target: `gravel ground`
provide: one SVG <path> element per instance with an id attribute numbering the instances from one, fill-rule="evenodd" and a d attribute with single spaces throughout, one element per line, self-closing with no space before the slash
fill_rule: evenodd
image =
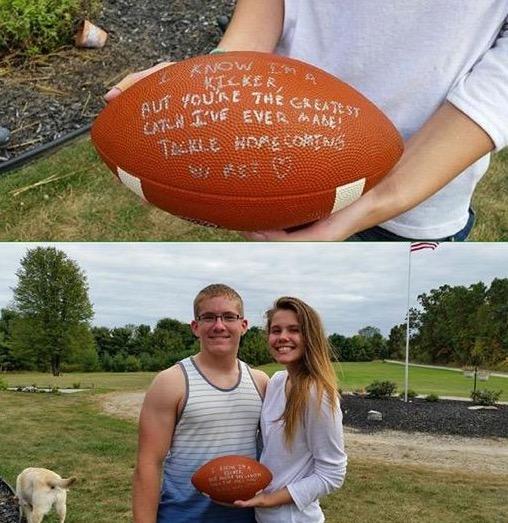
<path id="1" fill-rule="evenodd" d="M 222 33 L 218 21 L 219 17 L 230 16 L 236 0 L 212 0 L 205 3 L 200 0 L 155 0 L 151 2 L 136 2 L 132 0 L 103 0 L 103 10 L 99 19 L 92 22 L 109 32 L 109 37 L 106 46 L 98 50 L 79 50 L 72 47 L 66 47 L 48 56 L 37 58 L 22 66 L 15 65 L 9 57 L 0 60 L 0 126 L 10 130 L 11 138 L 5 147 L 0 145 L 0 163 L 10 159 L 77 129 L 91 122 L 104 105 L 102 98 L 106 91 L 129 72 L 144 69 L 162 60 L 178 61 L 199 54 L 206 53 L 217 45 Z"/>
<path id="2" fill-rule="evenodd" d="M 466 409 L 472 403 L 449 401 L 419 405 L 417 401 L 406 405 L 398 399 L 377 401 L 345 396 L 342 401 L 346 449 L 350 458 L 410 466 L 414 465 L 437 470 L 456 471 L 464 473 L 508 476 L 507 418 L 508 406 L 502 406 L 496 411 L 470 411 Z M 137 421 L 144 397 L 144 392 L 116 392 L 96 397 L 98 404 L 107 413 L 116 417 Z M 369 409 L 382 411 L 386 420 L 377 423 L 364 421 Z M 484 437 L 480 437 L 478 431 L 470 428 L 481 423 L 484 427 Z M 469 421 L 456 421 L 463 416 Z M 457 436 L 458 429 L 466 433 Z M 503 437 L 495 436 L 500 431 Z M 442 421 L 448 417 L 451 421 Z M 471 431 L 477 436 L 472 437 Z"/>
<path id="3" fill-rule="evenodd" d="M 463 436 L 469 438 L 508 438 L 508 405 L 499 405 L 497 410 L 468 410 L 472 402 L 441 400 L 433 403 L 418 399 L 406 404 L 397 398 L 378 400 L 357 397 L 352 395 L 344 395 L 341 400 L 344 425 L 360 432 L 371 433 L 389 430 L 394 431 Z M 100 397 L 100 404 L 107 413 L 127 419 L 137 419 L 144 396 L 141 392 L 120 393 L 109 393 Z M 369 409 L 383 413 L 383 420 L 379 422 L 366 420 Z"/>
<path id="4" fill-rule="evenodd" d="M 0 478 L 0 523 L 19 523 L 19 509 L 17 504 L 14 498 L 14 494 L 9 485 Z"/>
<path id="5" fill-rule="evenodd" d="M 346 395 L 342 399 L 342 407 L 344 415 L 344 424 L 363 431 L 374 432 L 381 430 L 397 430 L 407 432 L 416 432 L 436 434 L 458 435 L 466 437 L 508 437 L 508 406 L 500 404 L 496 410 L 470 410 L 466 408 L 473 405 L 469 402 L 442 400 L 435 402 L 429 402 L 419 399 L 406 403 L 396 398 L 378 400 Z M 383 414 L 383 421 L 373 421 L 367 420 L 367 414 L 369 410 L 376 410 Z"/>

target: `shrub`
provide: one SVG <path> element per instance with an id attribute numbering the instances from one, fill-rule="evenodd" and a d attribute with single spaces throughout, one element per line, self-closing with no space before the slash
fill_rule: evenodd
<path id="1" fill-rule="evenodd" d="M 366 387 L 366 391 L 369 393 L 369 397 L 376 398 L 383 398 L 390 397 L 396 390 L 396 385 L 394 382 L 386 381 L 378 381 L 376 380 Z"/>
<path id="2" fill-rule="evenodd" d="M 431 402 L 435 402 L 439 401 L 439 397 L 437 394 L 431 393 L 425 397 L 425 401 Z"/>
<path id="3" fill-rule="evenodd" d="M 22 55 L 34 55 L 49 52 L 63 45 L 71 43 L 75 25 L 79 18 L 91 18 L 96 17 L 100 10 L 100 0 L 0 0 L 0 55 L 8 51 L 15 51 Z"/>
<path id="4" fill-rule="evenodd" d="M 125 361 L 125 368 L 126 372 L 137 372 L 141 370 L 141 365 L 139 359 L 133 355 L 128 355 Z"/>
<path id="5" fill-rule="evenodd" d="M 485 389 L 483 390 L 478 390 L 471 393 L 471 398 L 475 404 L 487 406 L 492 406 L 496 404 L 502 394 L 502 390 L 496 391 Z"/>
<path id="6" fill-rule="evenodd" d="M 417 392 L 411 389 L 408 389 L 407 394 L 408 399 L 410 399 L 411 400 L 416 398 L 418 394 L 417 393 Z M 401 392 L 399 396 L 403 400 L 405 396 L 404 392 Z"/>
<path id="7" fill-rule="evenodd" d="M 72 384 L 72 388 L 75 389 L 80 389 L 80 382 L 75 382 Z"/>
<path id="8" fill-rule="evenodd" d="M 367 392 L 365 388 L 357 388 L 359 389 L 354 389 L 353 394 L 356 396 L 363 398 L 367 396 Z"/>
<path id="9" fill-rule="evenodd" d="M 60 369 L 61 370 L 61 374 L 65 374 L 69 373 L 80 372 L 82 371 L 82 367 L 80 363 L 71 363 L 63 362 Z"/>
<path id="10" fill-rule="evenodd" d="M 8 386 L 7 382 L 5 382 L 1 377 L 0 379 L 0 391 L 3 390 L 7 390 Z"/>
<path id="11" fill-rule="evenodd" d="M 126 372 L 126 357 L 125 355 L 121 353 L 117 353 L 114 357 L 112 361 L 112 369 L 110 369 L 114 372 Z"/>

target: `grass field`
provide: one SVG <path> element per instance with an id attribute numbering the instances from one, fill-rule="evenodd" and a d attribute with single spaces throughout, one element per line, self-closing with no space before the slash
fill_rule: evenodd
<path id="1" fill-rule="evenodd" d="M 74 143 L 7 176 L 0 177 L 0 241 L 112 241 L 116 240 L 189 241 L 242 241 L 241 236 L 232 232 L 201 227 L 176 218 L 151 206 L 144 205 L 138 197 L 117 183 L 111 173 L 98 158 L 87 138 Z M 480 183 L 475 193 L 474 206 L 477 212 L 477 223 L 471 236 L 472 241 L 506 241 L 508 237 L 508 208 L 504 199 L 508 191 L 508 150 L 495 155 L 489 171 Z"/>
<path id="2" fill-rule="evenodd" d="M 375 380 L 384 381 L 388 380 L 397 383 L 398 393 L 404 390 L 404 366 L 395 364 L 380 362 L 358 363 L 352 362 L 335 365 L 340 388 L 345 391 L 353 391 L 366 386 Z M 409 388 L 420 394 L 436 393 L 440 396 L 458 396 L 468 398 L 473 387 L 473 379 L 465 378 L 462 373 L 447 370 L 410 367 L 409 372 Z M 490 377 L 488 381 L 477 381 L 477 388 L 487 388 L 493 390 L 503 390 L 501 400 L 508 400 L 508 378 L 502 378 Z M 270 375 L 281 367 L 274 364 L 259 367 Z"/>
<path id="3" fill-rule="evenodd" d="M 74 383 L 80 383 L 82 388 L 95 388 L 99 392 L 104 392 L 118 390 L 127 390 L 146 389 L 156 373 L 139 372 L 137 373 L 75 373 L 54 377 L 49 374 L 37 373 L 12 373 L 1 375 L 7 382 L 11 386 L 35 384 L 42 387 L 48 387 L 58 386 L 59 388 L 72 387 Z M 409 388 L 420 394 L 428 394 L 432 392 L 441 396 L 458 396 L 468 398 L 473 387 L 473 379 L 465 378 L 461 373 L 445 370 L 410 367 L 409 376 Z M 399 391 L 403 391 L 404 377 L 404 366 L 380 362 L 371 362 L 367 363 L 344 363 L 335 366 L 340 386 L 345 391 L 353 391 L 366 386 L 376 379 L 382 381 L 387 380 L 396 382 Z M 491 377 L 486 382 L 478 381 L 477 388 L 485 388 L 504 391 L 500 400 L 508 400 L 508 379 Z M 275 364 L 270 364 L 259 367 L 270 375 L 282 368 Z"/>
<path id="4" fill-rule="evenodd" d="M 41 387 L 45 387 L 72 388 L 74 384 L 80 383 L 80 388 L 86 388 L 95 389 L 95 392 L 104 392 L 128 390 L 145 390 L 149 385 L 156 373 L 152 372 L 110 373 L 103 372 L 87 373 L 70 373 L 55 377 L 48 373 L 32 372 L 23 372 L 19 373 L 9 373 L 0 375 L 10 386 L 27 385 L 35 385 Z"/>
<path id="5" fill-rule="evenodd" d="M 53 469 L 65 476 L 76 475 L 79 481 L 72 487 L 68 497 L 68 523 L 105 523 L 130 522 L 130 482 L 134 465 L 136 444 L 136 427 L 134 422 L 116 419 L 101 413 L 96 397 L 88 393 L 76 395 L 26 394 L 11 392 L 0 392 L 0 448 L 2 452 L 0 463 L 0 475 L 13 486 L 18 473 L 27 466 L 42 466 Z M 346 482 L 342 489 L 322 500 L 327 523 L 363 523 L 367 522 L 388 523 L 493 523 L 505 521 L 507 487 L 506 476 L 451 472 L 437 472 L 424 467 L 394 465 L 355 458 L 350 460 Z M 57 523 L 57 518 L 52 513 L 44 523 Z"/>
<path id="6" fill-rule="evenodd" d="M 236 241 L 242 239 L 238 234 L 199 226 L 183 221 L 153 207 L 143 204 L 141 199 L 117 182 L 112 174 L 99 159 L 87 137 L 63 148 L 50 156 L 39 160 L 0 180 L 0 240 L 9 241 L 37 240 L 42 241 L 137 241 L 141 240 L 162 241 L 169 240 L 180 241 Z"/>

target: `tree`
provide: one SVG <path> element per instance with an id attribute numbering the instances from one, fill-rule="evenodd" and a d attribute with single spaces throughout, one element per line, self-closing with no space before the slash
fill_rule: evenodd
<path id="1" fill-rule="evenodd" d="M 342 335 L 334 333 L 328 337 L 328 341 L 331 347 L 332 351 L 332 361 L 351 361 L 347 357 L 347 346 L 348 338 Z"/>
<path id="2" fill-rule="evenodd" d="M 15 310 L 5 308 L 0 310 L 0 371 L 13 370 L 20 367 L 20 362 L 16 359 L 11 346 L 12 332 L 14 321 L 18 316 Z"/>
<path id="3" fill-rule="evenodd" d="M 387 343 L 388 357 L 391 358 L 403 360 L 405 356 L 406 344 L 406 338 L 407 324 L 401 324 L 393 327 L 390 331 L 388 341 Z"/>
<path id="4" fill-rule="evenodd" d="M 93 315 L 93 309 L 88 297 L 88 286 L 86 276 L 75 261 L 71 260 L 64 252 L 52 247 L 38 247 L 30 250 L 22 260 L 20 269 L 15 273 L 19 281 L 14 289 L 14 304 L 19 317 L 15 322 L 12 338 L 13 350 L 29 358 L 31 362 L 39 368 L 50 368 L 53 375 L 59 375 L 62 362 L 69 358 L 76 356 L 76 349 L 72 343 L 83 334 L 83 328 L 89 329 L 89 323 Z"/>
<path id="5" fill-rule="evenodd" d="M 273 360 L 269 352 L 268 347 L 267 335 L 263 328 L 255 326 L 252 326 L 243 337 L 240 346 L 239 355 L 241 359 L 250 365 L 255 366 L 273 362 Z"/>
<path id="6" fill-rule="evenodd" d="M 359 335 L 366 338 L 371 338 L 377 335 L 381 335 L 381 331 L 377 327 L 367 326 L 358 331 L 358 335 Z"/>
<path id="7" fill-rule="evenodd" d="M 494 363 L 498 363 L 504 361 L 508 364 L 508 278 L 501 279 L 495 278 L 487 292 L 486 297 L 486 311 L 488 327 L 484 329 L 485 338 L 489 340 L 490 360 Z"/>
<path id="8" fill-rule="evenodd" d="M 479 282 L 468 287 L 443 285 L 438 289 L 431 290 L 429 294 L 423 294 L 418 297 L 421 308 L 418 312 L 414 325 L 417 331 L 415 337 L 416 353 L 419 360 L 434 363 L 453 363 L 461 365 L 468 364 L 478 336 L 478 326 L 476 322 L 478 311 L 485 302 L 486 288 L 483 283 Z"/>

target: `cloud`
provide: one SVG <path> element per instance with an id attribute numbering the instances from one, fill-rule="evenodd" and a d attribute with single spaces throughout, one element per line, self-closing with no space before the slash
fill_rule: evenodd
<path id="1" fill-rule="evenodd" d="M 294 295 L 306 300 L 320 312 L 328 331 L 351 335 L 366 325 L 378 326 L 386 336 L 392 326 L 404 321 L 407 304 L 408 245 L 402 243 L 291 243 L 66 243 L 36 244 L 0 243 L 0 306 L 4 308 L 13 297 L 10 288 L 16 285 L 15 272 L 27 250 L 38 245 L 52 245 L 64 251 L 81 266 L 87 276 L 95 312 L 94 324 L 109 327 L 145 323 L 153 325 L 162 317 L 172 317 L 184 322 L 191 319 L 193 298 L 199 290 L 210 283 L 223 282 L 237 289 L 243 297 L 251 325 L 263 325 L 263 314 L 277 296 Z M 434 251 L 420 251 L 412 255 L 411 302 L 415 304 L 417 295 L 444 284 L 466 286 L 481 280 L 488 284 L 496 277 L 508 277 L 508 245 L 501 243 L 442 244 Z"/>

